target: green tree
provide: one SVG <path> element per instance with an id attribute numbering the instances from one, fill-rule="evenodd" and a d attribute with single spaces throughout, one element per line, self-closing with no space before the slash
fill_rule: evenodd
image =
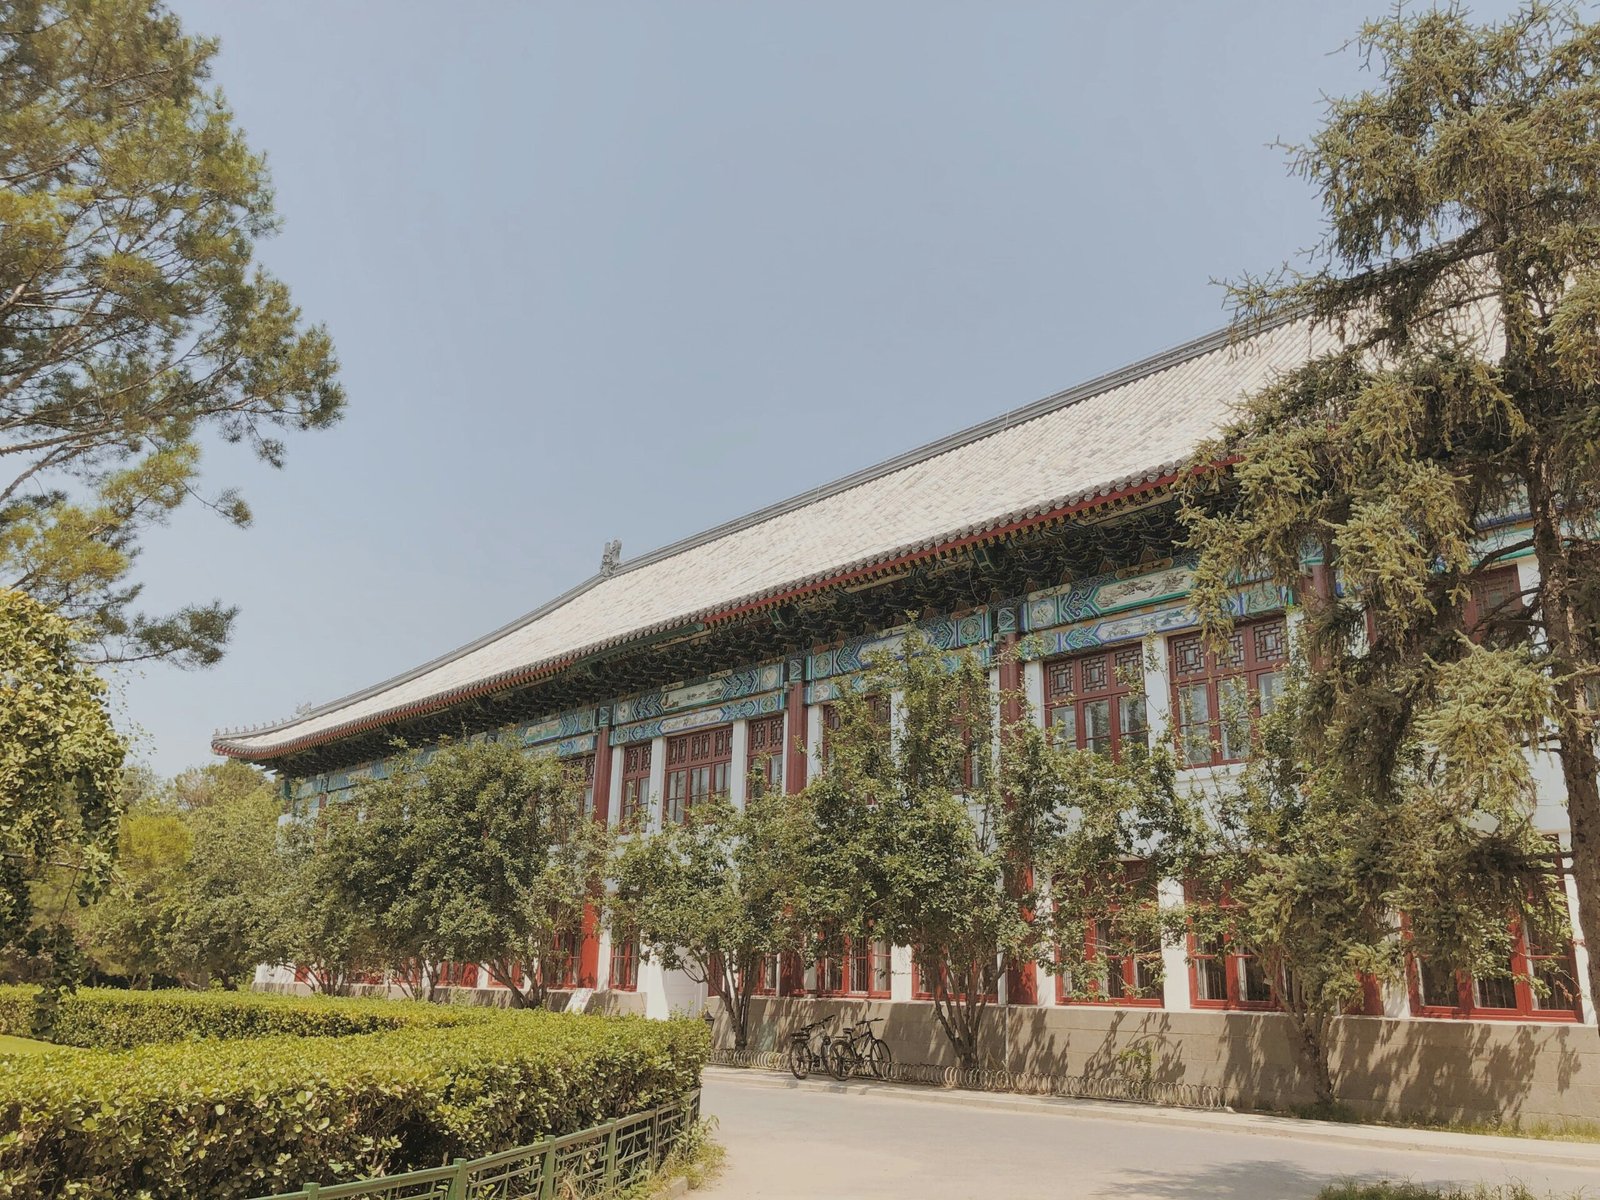
<path id="1" fill-rule="evenodd" d="M 1268 713 L 1253 719 L 1253 755 L 1238 775 L 1198 789 L 1193 813 L 1177 826 L 1165 854 L 1192 891 L 1181 919 L 1199 944 L 1247 953 L 1284 1013 L 1319 1103 L 1330 1106 L 1337 1097 L 1333 1061 L 1335 1022 L 1362 1002 L 1364 982 L 1401 984 L 1412 958 L 1491 978 L 1509 973 L 1512 914 L 1535 942 L 1565 936 L 1564 891 L 1535 824 L 1535 789 L 1524 747 L 1527 736 L 1550 712 L 1550 682 L 1528 656 L 1502 656 L 1477 648 L 1440 670 L 1434 702 L 1416 714 L 1406 744 L 1398 749 L 1390 790 L 1380 793 L 1361 784 L 1323 738 L 1317 678 L 1300 663 L 1291 665 L 1281 697 Z"/>
<path id="2" fill-rule="evenodd" d="M 738 1051 L 746 1048 L 751 1002 L 766 957 L 802 946 L 795 919 L 799 912 L 805 848 L 812 830 L 804 802 L 793 797 L 778 794 L 752 797 L 742 812 L 723 799 L 694 807 L 683 824 L 670 824 L 657 832 L 636 837 L 623 846 L 614 866 L 615 890 L 611 899 L 613 925 L 638 932 L 640 942 L 667 969 L 682 970 L 725 1002 Z"/>
<path id="3" fill-rule="evenodd" d="M 166 799 L 146 794 L 130 805 L 120 824 L 118 852 L 114 878 L 106 893 L 85 913 L 82 924 L 85 952 L 97 971 L 126 978 L 133 987 L 149 987 L 160 977 L 178 977 L 175 929 L 182 915 L 185 878 L 194 837 L 179 810 Z"/>
<path id="4" fill-rule="evenodd" d="M 836 726 L 828 734 L 823 772 L 805 790 L 816 817 L 809 850 L 804 914 L 812 928 L 834 935 L 881 939 L 911 947 L 938 1021 L 962 1067 L 977 1067 L 984 1015 L 1006 966 L 1033 954 L 1038 932 L 1026 913 L 1025 883 L 1030 852 L 1028 809 L 1008 802 L 1012 781 L 992 768 L 997 711 L 987 665 L 973 652 L 942 656 L 913 633 L 902 646 L 902 657 L 873 664 L 857 689 L 847 689 L 834 704 Z M 891 729 L 886 701 L 898 697 L 899 711 Z M 975 781 L 963 786 L 968 759 L 978 764 Z"/>
<path id="5" fill-rule="evenodd" d="M 126 747 L 113 728 L 105 702 L 105 684 L 75 658 L 76 632 L 69 623 L 16 590 L 0 589 L 0 663 L 4 664 L 6 686 L 0 689 L 0 945 L 44 963 L 47 991 L 40 1022 L 49 1023 L 56 989 L 73 984 L 83 966 L 65 906 L 88 903 L 109 883 L 123 802 L 120 774 Z M 33 890 L 48 875 L 60 879 L 59 902 L 49 912 L 35 913 Z"/>
<path id="6" fill-rule="evenodd" d="M 280 833 L 277 885 L 271 895 L 267 939 L 271 952 L 266 961 L 305 968 L 314 990 L 331 995 L 345 994 L 359 973 L 384 964 L 365 910 L 351 897 L 346 869 L 349 862 L 340 846 L 340 826 L 354 824 L 359 814 L 343 805 L 314 818 L 289 822 Z"/>
<path id="7" fill-rule="evenodd" d="M 1214 631 L 1225 620 L 1227 591 L 1241 574 L 1299 584 L 1308 550 L 1323 585 L 1303 589 L 1314 675 L 1310 690 L 1317 763 L 1347 771 L 1348 786 L 1384 802 L 1406 789 L 1406 753 L 1422 713 L 1443 711 L 1451 665 L 1475 655 L 1473 637 L 1504 655 L 1532 653 L 1554 693 L 1548 720 L 1527 730 L 1518 690 L 1488 687 L 1453 704 L 1503 704 L 1500 719 L 1558 757 L 1570 819 L 1572 864 L 1587 941 L 1600 945 L 1600 809 L 1595 738 L 1600 652 L 1600 298 L 1600 28 L 1569 9 L 1535 2 L 1499 24 L 1475 25 L 1457 7 L 1398 14 L 1366 25 L 1359 45 L 1377 81 L 1372 89 L 1330 102 L 1326 123 L 1292 161 L 1320 192 L 1327 223 L 1319 264 L 1237 284 L 1232 291 L 1245 327 L 1291 314 L 1344 331 L 1347 347 L 1287 373 L 1248 401 L 1199 465 L 1230 461 L 1231 469 L 1201 475 L 1187 513 L 1200 555 L 1196 596 Z M 1486 573 L 1527 552 L 1538 563 L 1538 583 L 1481 605 Z M 1522 514 L 1526 534 L 1490 539 L 1495 523 Z M 1600 995 L 1600 955 L 1590 956 L 1590 981 Z"/>
<path id="8" fill-rule="evenodd" d="M 413 932 L 422 958 L 482 962 L 509 993 L 513 1007 L 543 1006 L 549 988 L 558 984 L 568 955 L 581 934 L 584 910 L 600 893 L 611 841 L 607 828 L 585 812 L 583 783 L 570 766 L 550 757 L 531 756 L 512 739 L 446 744 L 433 753 L 401 759 L 384 779 L 363 784 L 352 801 L 361 819 L 344 816 L 342 879 L 334 882 L 348 910 L 371 914 L 376 927 Z"/>
<path id="9" fill-rule="evenodd" d="M 258 770 L 236 763 L 216 764 L 179 776 L 173 786 L 192 847 L 182 873 L 181 906 L 172 933 L 180 976 L 200 986 L 216 983 L 230 990 L 249 983 L 255 966 L 272 957 L 273 894 L 281 887 L 278 818 L 282 806 L 268 779 Z"/>
<path id="10" fill-rule="evenodd" d="M 185 665 L 213 663 L 222 652 L 235 610 L 215 601 L 156 616 L 135 609 L 141 586 L 128 580 L 142 533 L 196 493 L 202 436 L 245 442 L 274 466 L 283 460 L 282 430 L 323 428 L 338 419 L 343 405 L 331 344 L 321 327 L 306 327 L 285 286 L 254 263 L 255 242 L 275 229 L 272 193 L 263 160 L 249 150 L 219 92 L 207 84 L 216 42 L 187 36 L 158 0 L 0 0 L 0 398 L 0 580 L 78 621 L 85 655 L 114 659 L 162 658 Z M 235 524 L 247 524 L 250 512 L 235 492 L 225 491 L 202 501 Z"/>

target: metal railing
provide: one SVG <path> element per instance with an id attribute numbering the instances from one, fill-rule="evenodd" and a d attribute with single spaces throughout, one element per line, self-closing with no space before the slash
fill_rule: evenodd
<path id="1" fill-rule="evenodd" d="M 1226 1108 L 1225 1092 L 1220 1085 L 1157 1081 L 1123 1074 L 1071 1075 L 1009 1071 L 1000 1069 L 966 1069 L 950 1066 L 893 1062 L 883 1067 L 881 1077 L 858 1063 L 853 1072 L 856 1077 L 971 1090 L 1078 1099 L 1109 1100 L 1204 1109 Z M 782 1051 L 737 1052 L 730 1049 L 712 1049 L 709 1065 L 750 1068 L 781 1072 L 788 1071 Z"/>
<path id="2" fill-rule="evenodd" d="M 676 1101 L 578 1132 L 550 1138 L 475 1159 L 458 1159 L 449 1165 L 399 1174 L 325 1185 L 307 1183 L 299 1190 L 257 1200 L 540 1200 L 572 1196 L 594 1196 L 643 1177 L 658 1168 L 699 1117 L 700 1091 L 696 1090 Z"/>

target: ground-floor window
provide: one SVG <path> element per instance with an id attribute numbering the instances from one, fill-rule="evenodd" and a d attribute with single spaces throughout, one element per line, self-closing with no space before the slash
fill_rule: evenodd
<path id="1" fill-rule="evenodd" d="M 1410 998 L 1413 1015 L 1421 1017 L 1581 1021 L 1582 1003 L 1571 940 L 1551 947 L 1530 941 L 1519 924 L 1512 929 L 1513 939 L 1507 974 L 1480 977 L 1441 963 L 1414 956 L 1410 964 Z"/>
<path id="2" fill-rule="evenodd" d="M 1225 922 L 1221 930 L 1191 931 L 1188 936 L 1188 950 L 1191 1003 L 1198 1008 L 1268 1010 L 1279 1007 L 1275 991 L 1257 955 L 1239 940 Z M 1190 887 L 1186 899 L 1190 905 L 1201 903 Z M 1228 904 L 1225 896 L 1220 906 L 1225 914 Z"/>
<path id="3" fill-rule="evenodd" d="M 839 937 L 825 940 L 815 966 L 816 993 L 820 995 L 842 996 L 846 995 L 887 998 L 891 991 L 891 948 L 881 939 Z"/>
<path id="4" fill-rule="evenodd" d="M 913 998 L 920 1000 L 934 1000 L 937 982 L 942 981 L 946 995 L 962 1001 L 966 1000 L 967 979 L 975 977 L 982 979 L 988 973 L 983 971 L 981 964 L 975 964 L 970 973 L 961 973 L 955 978 L 947 963 L 935 957 L 930 962 L 929 957 L 913 952 Z M 997 988 L 992 984 L 983 997 L 986 1003 L 998 1003 Z M 993 972 L 993 978 L 998 980 L 998 972 Z"/>
<path id="5" fill-rule="evenodd" d="M 637 989 L 638 975 L 638 939 L 635 931 L 624 934 L 614 934 L 611 945 L 609 987 L 614 990 L 633 991 Z"/>

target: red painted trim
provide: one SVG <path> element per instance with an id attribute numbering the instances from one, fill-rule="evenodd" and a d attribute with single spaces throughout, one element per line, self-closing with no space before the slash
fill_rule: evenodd
<path id="1" fill-rule="evenodd" d="M 699 617 L 687 616 L 683 620 L 710 626 L 790 600 L 833 588 L 972 546 L 1045 525 L 1167 487 L 1193 471 L 1171 473 L 984 530 L 790 588 Z M 565 656 L 545 664 L 515 669 L 473 684 L 284 743 L 270 750 L 255 751 L 213 740 L 212 751 L 225 756 L 260 761 L 277 759 L 399 721 L 446 709 L 468 699 L 519 686 L 556 673 L 597 652 L 619 646 L 654 631 L 641 632 Z M 1229 460 L 1215 465 L 1229 466 Z"/>
<path id="2" fill-rule="evenodd" d="M 609 742 L 610 726 L 597 727 L 592 792 L 593 815 L 596 821 L 604 825 L 615 820 L 610 812 L 612 768 L 614 754 Z"/>
<path id="3" fill-rule="evenodd" d="M 578 967 L 577 986 L 591 988 L 597 987 L 600 943 L 599 936 L 599 915 L 595 904 L 585 904 L 582 916 L 581 939 L 578 957 Z"/>
<path id="4" fill-rule="evenodd" d="M 808 730 L 806 721 L 805 687 L 803 681 L 795 680 L 790 683 L 786 700 L 786 727 L 784 781 L 786 794 L 797 794 L 806 787 Z"/>

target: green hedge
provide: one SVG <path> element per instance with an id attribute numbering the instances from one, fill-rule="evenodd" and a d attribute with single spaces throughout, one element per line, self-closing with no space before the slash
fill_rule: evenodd
<path id="1" fill-rule="evenodd" d="M 235 1039 L 282 1035 L 306 1037 L 337 1037 L 413 1027 L 430 1027 L 491 1019 L 490 1010 L 385 1000 L 277 995 L 243 992 L 132 991 L 105 989 L 83 989 L 63 997 L 51 1039 L 58 1044 L 108 1050 L 208 1038 Z M 18 986 L 0 986 L 0 1034 L 29 1037 L 36 990 Z"/>
<path id="2" fill-rule="evenodd" d="M 458 1156 L 477 1156 L 585 1127 L 682 1096 L 696 1086 L 710 1046 L 704 1023 L 522 1012 L 481 1014 L 464 1022 L 341 1037 L 275 1037 L 151 1046 L 120 1053 L 84 1051 L 70 1057 L 0 1060 L 0 1197 L 241 1198 L 292 1190 L 306 1180 L 329 1182 L 438 1165 Z"/>

